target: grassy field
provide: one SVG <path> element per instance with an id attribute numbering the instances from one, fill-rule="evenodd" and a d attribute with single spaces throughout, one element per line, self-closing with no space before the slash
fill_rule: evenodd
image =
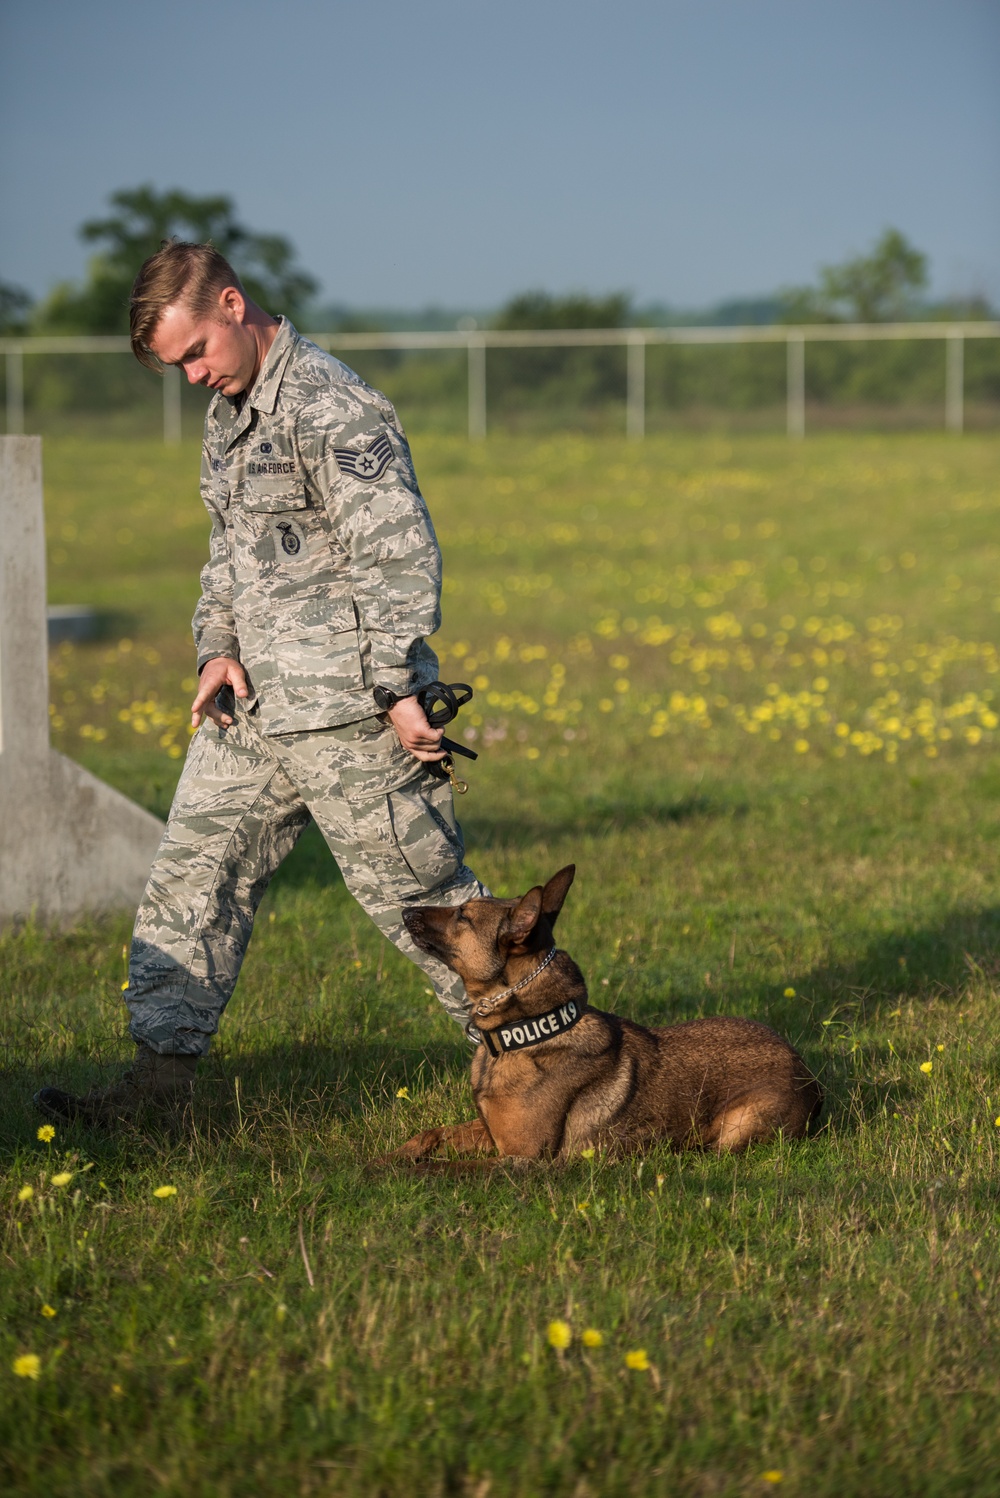
<path id="1" fill-rule="evenodd" d="M 583 440 L 417 439 L 414 456 L 447 554 L 442 676 L 474 681 L 477 700 L 461 721 L 481 752 L 460 810 L 473 867 L 501 894 L 518 893 L 572 859 L 579 868 L 559 933 L 588 976 L 594 1003 L 651 1023 L 713 1012 L 757 1016 L 790 1034 L 828 1089 L 824 1132 L 733 1159 L 652 1151 L 639 1160 L 457 1179 L 370 1168 L 373 1157 L 419 1127 L 470 1115 L 466 1048 L 413 969 L 365 923 L 311 829 L 275 881 L 188 1130 L 98 1135 L 66 1128 L 39 1140 L 29 1095 L 43 1081 L 88 1085 L 126 1053 L 120 997 L 127 915 L 53 935 L 31 927 L 0 938 L 3 1014 L 0 1485 L 20 1495 L 506 1495 L 992 1495 L 1000 1462 L 997 1422 L 1000 882 L 1000 696 L 997 438 L 892 438 Z M 52 654 L 53 742 L 163 815 L 184 753 L 193 672 L 188 628 L 208 526 L 195 491 L 196 449 L 62 440 L 45 444 L 51 600 L 99 606 L 105 638 Z M 551 1346 L 551 1323 L 569 1327 L 569 1346 Z"/>

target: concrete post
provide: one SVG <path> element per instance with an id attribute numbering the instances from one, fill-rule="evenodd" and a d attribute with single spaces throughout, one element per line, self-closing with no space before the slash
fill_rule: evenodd
<path id="1" fill-rule="evenodd" d="M 7 433 L 11 435 L 24 433 L 24 386 L 23 351 L 18 347 L 8 349 L 6 356 L 6 393 L 7 415 Z"/>
<path id="2" fill-rule="evenodd" d="M 959 331 L 950 332 L 946 341 L 946 426 L 949 431 L 961 433 L 964 427 L 964 339 Z"/>
<path id="3" fill-rule="evenodd" d="M 486 344 L 482 337 L 470 336 L 467 343 L 468 366 L 468 435 L 471 440 L 485 439 L 487 427 Z"/>
<path id="4" fill-rule="evenodd" d="M 181 440 L 182 410 L 181 401 L 181 373 L 178 368 L 171 366 L 163 371 L 163 431 L 165 445 L 178 445 Z"/>
<path id="5" fill-rule="evenodd" d="M 629 334 L 627 350 L 626 435 L 633 439 L 642 439 L 645 434 L 645 371 L 646 339 L 640 331 Z"/>
<path id="6" fill-rule="evenodd" d="M 8 436 L 0 439 L 0 925 L 33 915 L 44 921 L 65 922 L 83 913 L 136 905 L 164 827 L 159 820 L 49 746 L 45 555 L 40 437 Z"/>
<path id="7" fill-rule="evenodd" d="M 790 332 L 787 338 L 787 369 L 786 420 L 788 436 L 792 438 L 804 438 L 806 423 L 805 398 L 805 341 L 801 332 Z"/>

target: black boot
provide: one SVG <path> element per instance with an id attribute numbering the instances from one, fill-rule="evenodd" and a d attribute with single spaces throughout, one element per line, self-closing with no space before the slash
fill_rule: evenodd
<path id="1" fill-rule="evenodd" d="M 176 1108 L 190 1102 L 199 1057 L 186 1055 L 161 1055 L 139 1042 L 133 1064 L 118 1081 L 78 1096 L 54 1087 L 43 1087 L 34 1097 L 34 1103 L 45 1116 L 57 1122 L 79 1121 L 90 1125 L 133 1119 L 148 1106 Z"/>

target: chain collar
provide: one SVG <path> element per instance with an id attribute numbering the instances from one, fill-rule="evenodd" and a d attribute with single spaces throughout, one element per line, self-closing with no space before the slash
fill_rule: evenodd
<path id="1" fill-rule="evenodd" d="M 539 966 L 526 977 L 513 986 L 503 990 L 478 1004 L 475 1011 L 476 1016 L 491 1014 L 499 1004 L 531 983 L 553 960 L 558 950 L 554 945 Z"/>

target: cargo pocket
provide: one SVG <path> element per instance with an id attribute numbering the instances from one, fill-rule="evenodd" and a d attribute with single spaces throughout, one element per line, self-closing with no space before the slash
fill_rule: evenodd
<path id="1" fill-rule="evenodd" d="M 464 841 L 455 818 L 451 784 L 429 773 L 409 785 L 390 791 L 387 795 L 392 834 L 401 857 L 420 890 L 429 891 L 450 881 L 458 871 L 464 861 Z"/>
<path id="2" fill-rule="evenodd" d="M 280 623 L 273 636 L 273 657 L 289 706 L 308 708 L 319 701 L 328 702 L 331 696 L 361 689 L 364 684 L 360 642 L 353 608 L 323 596 L 284 602 Z"/>

